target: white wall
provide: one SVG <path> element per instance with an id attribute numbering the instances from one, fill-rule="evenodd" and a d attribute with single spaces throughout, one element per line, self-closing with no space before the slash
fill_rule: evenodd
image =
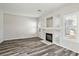
<path id="1" fill-rule="evenodd" d="M 24 16 L 14 15 L 5 13 L 4 16 L 4 39 L 7 40 L 15 39 L 24 38 L 36 37 L 37 35 L 37 20 L 34 18 L 32 18 Z"/>
<path id="2" fill-rule="evenodd" d="M 3 40 L 3 13 L 4 12 L 0 11 L 0 42 L 4 41 Z"/>
<path id="3" fill-rule="evenodd" d="M 50 11 L 50 12 L 44 15 L 39 18 L 39 25 L 40 27 L 39 28 L 43 29 L 44 28 L 46 23 L 45 24 L 45 19 L 48 17 L 53 16 L 54 17 L 53 21 L 54 20 L 53 24 L 55 24 L 54 27 L 55 28 L 57 27 L 55 26 L 58 20 L 58 23 L 60 19 L 61 22 L 59 23 L 60 27 L 59 26 L 60 31 L 56 32 L 58 31 L 53 31 L 55 35 L 56 35 L 60 34 L 58 38 L 58 40 L 54 39 L 54 43 L 62 46 L 68 49 L 72 50 L 76 52 L 79 52 L 79 45 L 78 47 L 79 43 L 79 39 L 76 39 L 76 42 L 74 42 L 66 40 L 66 37 L 64 36 L 65 32 L 64 28 L 64 24 L 63 21 L 64 23 L 63 17 L 64 15 L 70 13 L 75 12 L 79 12 L 79 4 L 67 4 L 69 5 L 65 5 L 65 6 L 58 9 L 54 11 Z M 43 30 L 40 32 L 39 33 L 39 37 L 41 37 L 43 39 L 45 39 L 45 34 Z M 59 41 L 58 43 L 56 42 Z M 79 28 L 77 29 L 79 30 Z M 77 32 L 79 33 L 79 31 Z M 42 20 L 42 21 L 41 22 L 41 20 Z M 78 22 L 79 24 L 79 21 Z M 41 35 L 42 36 L 40 36 L 40 35 Z M 78 36 L 79 38 L 79 35 Z M 78 42 L 77 43 L 77 41 L 78 41 Z"/>

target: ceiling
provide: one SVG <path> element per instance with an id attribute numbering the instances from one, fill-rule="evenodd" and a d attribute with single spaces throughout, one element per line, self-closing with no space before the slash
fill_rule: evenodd
<path id="1" fill-rule="evenodd" d="M 5 13 L 9 13 L 21 15 L 25 15 L 31 17 L 39 17 L 43 14 L 51 10 L 51 9 L 54 10 L 57 8 L 58 8 L 62 6 L 66 4 L 63 3 L 0 3 L 0 7 Z M 38 12 L 38 10 L 39 10 L 39 11 Z"/>

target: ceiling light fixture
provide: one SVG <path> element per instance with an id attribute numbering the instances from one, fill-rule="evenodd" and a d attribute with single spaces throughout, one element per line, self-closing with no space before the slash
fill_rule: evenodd
<path id="1" fill-rule="evenodd" d="M 36 11 L 41 12 L 41 10 L 39 9 Z"/>

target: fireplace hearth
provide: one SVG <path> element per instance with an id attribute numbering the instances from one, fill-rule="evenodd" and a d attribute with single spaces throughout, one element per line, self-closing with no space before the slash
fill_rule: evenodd
<path id="1" fill-rule="evenodd" d="M 53 39 L 53 34 L 51 33 L 46 33 L 46 40 L 50 42 L 53 42 L 52 37 Z"/>

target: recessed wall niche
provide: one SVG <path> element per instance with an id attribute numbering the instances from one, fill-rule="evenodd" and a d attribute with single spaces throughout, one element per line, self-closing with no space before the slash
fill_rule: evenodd
<path id="1" fill-rule="evenodd" d="M 52 27 L 53 25 L 53 17 L 51 16 L 52 17 L 48 17 L 46 20 L 46 27 Z"/>

